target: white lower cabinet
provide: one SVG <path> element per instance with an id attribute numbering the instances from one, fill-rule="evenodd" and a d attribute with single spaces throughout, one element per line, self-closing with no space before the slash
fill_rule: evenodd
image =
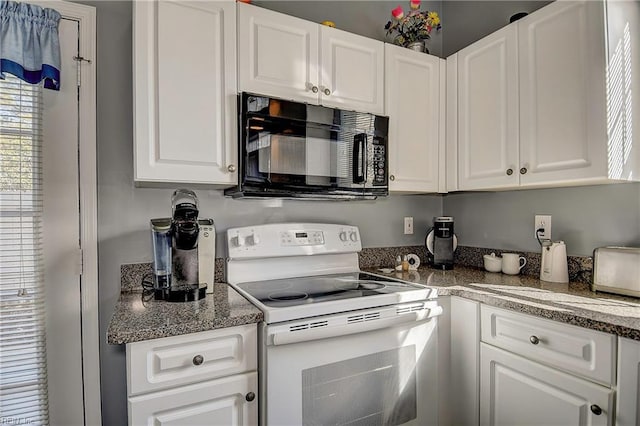
<path id="1" fill-rule="evenodd" d="M 616 425 L 621 426 L 627 426 L 640 425 L 640 342 L 624 338 L 619 338 L 618 379 L 618 388 L 616 418 Z"/>
<path id="2" fill-rule="evenodd" d="M 254 425 L 258 423 L 257 406 L 257 372 L 252 372 L 167 390 L 129 398 L 129 424 L 134 425 L 182 426 L 199 425 L 218 425 L 222 426 L 249 425 Z"/>
<path id="3" fill-rule="evenodd" d="M 258 425 L 257 336 L 257 325 L 250 324 L 240 326 L 138 342 L 127 344 L 127 385 L 129 425 L 181 426 L 202 425 Z"/>
<path id="4" fill-rule="evenodd" d="M 480 425 L 610 425 L 613 418 L 613 390 L 529 360 L 481 342 L 480 353 L 481 376 L 480 381 Z"/>

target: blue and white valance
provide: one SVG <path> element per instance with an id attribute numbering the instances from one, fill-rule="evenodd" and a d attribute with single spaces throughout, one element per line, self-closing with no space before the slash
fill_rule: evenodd
<path id="1" fill-rule="evenodd" d="M 37 84 L 44 80 L 44 88 L 59 90 L 60 86 L 60 49 L 58 27 L 61 15 L 55 10 L 34 5 L 4 0 L 0 0 L 0 79 L 4 79 L 4 73 L 9 73 L 31 84 Z"/>

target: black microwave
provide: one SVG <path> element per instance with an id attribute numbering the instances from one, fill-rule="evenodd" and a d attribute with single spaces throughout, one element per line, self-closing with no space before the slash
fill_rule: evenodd
<path id="1" fill-rule="evenodd" d="M 369 199 L 388 195 L 388 118 L 371 114 L 313 105 L 242 92 L 239 96 L 239 113 L 238 186 L 225 190 L 225 195 L 235 197 L 259 197 Z"/>

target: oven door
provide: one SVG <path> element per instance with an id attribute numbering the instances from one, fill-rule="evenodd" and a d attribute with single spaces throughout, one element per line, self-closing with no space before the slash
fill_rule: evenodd
<path id="1" fill-rule="evenodd" d="M 261 416 L 263 425 L 437 425 L 437 398 L 436 319 L 432 317 L 442 312 L 438 306 L 426 312 L 411 312 L 382 319 L 375 310 L 358 311 L 345 314 L 355 319 L 350 323 L 325 327 L 325 323 L 332 323 L 330 316 L 265 327 L 261 333 L 265 343 L 261 360 L 262 397 Z"/>

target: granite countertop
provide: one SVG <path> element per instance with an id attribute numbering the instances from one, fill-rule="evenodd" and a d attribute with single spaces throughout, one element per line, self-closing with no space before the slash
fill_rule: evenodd
<path id="1" fill-rule="evenodd" d="M 457 266 L 452 271 L 444 271 L 422 266 L 416 271 L 385 274 L 374 268 L 362 268 L 366 271 L 414 282 L 436 288 L 441 296 L 453 295 L 494 306 L 621 336 L 640 341 L 640 299 L 592 292 L 587 284 L 579 283 L 558 284 L 540 281 L 537 277 L 520 275 L 514 276 L 487 272 L 477 268 Z M 226 283 L 215 283 L 214 293 L 197 302 L 175 303 L 153 300 L 153 296 L 144 296 L 139 292 L 122 292 L 117 304 L 107 332 L 108 344 L 120 344 L 261 322 L 264 314 Z"/>
<path id="2" fill-rule="evenodd" d="M 153 299 L 153 295 L 144 295 L 140 292 L 122 292 L 110 322 L 107 334 L 107 343 L 112 344 L 121 344 L 198 332 L 260 322 L 263 318 L 263 313 L 232 288 L 224 283 L 214 283 L 214 293 L 208 294 L 204 299 L 194 302 L 175 302 L 157 301 Z"/>
<path id="3" fill-rule="evenodd" d="M 436 288 L 441 296 L 449 295 L 458 296 L 494 306 L 617 335 L 640 341 L 640 299 L 590 291 L 588 284 L 578 283 L 559 284 L 541 281 L 535 276 L 512 276 L 499 273 L 492 273 L 474 268 L 456 266 L 454 270 L 444 271 L 421 266 L 417 271 L 385 274 L 374 268 L 365 268 L 366 271 L 402 279 Z"/>

